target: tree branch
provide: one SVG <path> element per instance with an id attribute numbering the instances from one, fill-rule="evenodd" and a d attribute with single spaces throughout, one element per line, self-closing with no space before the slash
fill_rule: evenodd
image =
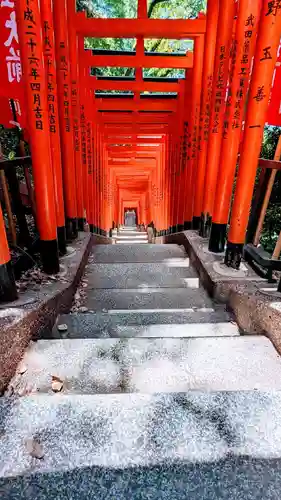
<path id="1" fill-rule="evenodd" d="M 148 18 L 150 18 L 152 14 L 154 9 L 157 5 L 161 3 L 166 3 L 170 1 L 168 0 L 153 0 L 149 8 L 148 13 Z"/>

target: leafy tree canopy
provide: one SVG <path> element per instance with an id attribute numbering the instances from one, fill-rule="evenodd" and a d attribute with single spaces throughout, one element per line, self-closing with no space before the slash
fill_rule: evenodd
<path id="1" fill-rule="evenodd" d="M 181 18 L 196 18 L 200 11 L 206 12 L 206 0 L 148 0 L 148 17 L 153 18 L 168 18 L 172 19 Z M 137 16 L 137 0 L 77 0 L 77 10 L 82 10 L 86 12 L 88 16 L 99 18 L 133 18 Z M 145 42 L 145 50 L 153 52 L 164 52 L 168 53 L 179 52 L 187 53 L 185 51 L 194 49 L 192 40 L 148 39 Z M 85 47 L 95 49 L 120 50 L 134 50 L 136 42 L 134 39 L 92 38 L 87 38 L 85 42 Z M 163 76 L 184 77 L 184 70 L 151 68 L 144 71 L 144 76 L 165 77 Z M 133 76 L 134 72 L 133 68 L 96 68 L 93 73 L 114 76 Z"/>

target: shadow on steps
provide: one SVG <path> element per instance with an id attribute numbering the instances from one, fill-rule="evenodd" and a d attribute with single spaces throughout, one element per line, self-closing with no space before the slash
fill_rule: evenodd
<path id="1" fill-rule="evenodd" d="M 179 460 L 173 463 L 165 463 L 144 467 L 135 467 L 123 469 L 115 469 L 104 467 L 84 467 L 62 472 L 42 473 L 31 474 L 23 476 L 0 479 L 1 500 L 28 500 L 32 499 L 41 500 L 61 500 L 70 499 L 88 500 L 92 499 L 99 500 L 167 500 L 239 500 L 276 500 L 280 498 L 281 480 L 281 459 L 258 459 L 247 456 L 237 457 L 229 456 L 222 460 L 213 462 L 191 463 L 185 463 Z"/>

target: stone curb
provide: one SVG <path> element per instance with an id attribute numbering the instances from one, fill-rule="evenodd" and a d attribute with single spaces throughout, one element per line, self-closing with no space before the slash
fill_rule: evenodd
<path id="1" fill-rule="evenodd" d="M 42 331 L 48 328 L 52 328 L 58 314 L 68 312 L 72 302 L 77 286 L 82 275 L 90 252 L 93 245 L 98 244 L 106 244 L 110 242 L 107 238 L 87 233 L 79 233 L 79 237 L 76 241 L 71 243 L 72 254 L 67 255 L 60 260 L 63 268 L 63 276 L 62 281 L 54 281 L 53 283 L 42 285 L 38 291 L 28 291 L 20 295 L 19 301 L 12 303 L 5 308 L 1 305 L 0 314 L 0 394 L 3 393 L 9 382 L 15 373 L 18 364 L 22 358 L 25 350 L 33 336 L 37 335 Z"/>
<path id="2" fill-rule="evenodd" d="M 222 262 L 223 256 L 214 254 L 205 251 L 207 240 L 202 239 L 195 231 L 185 231 L 160 238 L 165 243 L 175 243 L 183 246 L 189 255 L 191 262 L 198 272 L 200 280 L 210 295 L 212 297 L 219 302 L 224 303 L 234 314 L 239 327 L 245 334 L 262 334 L 267 336 L 272 342 L 280 355 L 281 353 L 281 295 L 270 291 L 266 292 L 261 291 L 261 287 L 266 287 L 267 281 L 257 276 L 251 268 L 247 265 L 245 266 L 246 270 L 244 277 L 237 273 L 235 278 L 235 271 L 230 271 L 230 275 L 223 275 L 216 272 L 217 264 Z"/>

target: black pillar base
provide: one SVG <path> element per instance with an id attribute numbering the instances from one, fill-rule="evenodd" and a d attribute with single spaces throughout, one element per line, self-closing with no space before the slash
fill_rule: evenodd
<path id="1" fill-rule="evenodd" d="M 46 274 L 54 274 L 58 273 L 60 269 L 59 265 L 59 261 L 58 246 L 57 240 L 40 240 L 40 251 L 43 270 Z"/>
<path id="2" fill-rule="evenodd" d="M 192 224 L 191 221 L 184 221 L 184 230 L 190 230 L 192 228 Z"/>
<path id="3" fill-rule="evenodd" d="M 212 217 L 208 214 L 203 214 L 202 212 L 200 220 L 199 235 L 204 238 L 208 238 L 210 234 L 211 227 L 212 221 Z"/>
<path id="4" fill-rule="evenodd" d="M 215 252 L 216 253 L 220 253 L 224 252 L 226 240 L 227 224 L 221 224 L 215 223 L 213 222 L 212 224 L 209 243 L 209 251 Z"/>
<path id="5" fill-rule="evenodd" d="M 0 265 L 0 302 L 10 302 L 14 301 L 18 298 L 16 286 L 12 267 L 11 260 L 5 264 Z"/>
<path id="6" fill-rule="evenodd" d="M 177 227 L 177 232 L 182 232 L 184 229 L 184 224 L 178 224 Z"/>
<path id="7" fill-rule="evenodd" d="M 277 291 L 280 292 L 281 292 L 281 278 L 278 285 L 278 287 Z"/>
<path id="8" fill-rule="evenodd" d="M 57 232 L 58 246 L 60 255 L 65 255 L 67 251 L 66 244 L 66 233 L 65 226 L 63 226 L 57 228 Z"/>
<path id="9" fill-rule="evenodd" d="M 77 218 L 66 218 L 66 235 L 67 241 L 71 241 L 77 238 L 78 234 Z"/>
<path id="10" fill-rule="evenodd" d="M 78 227 L 78 231 L 84 231 L 84 227 L 85 219 L 83 218 L 79 218 L 77 219 Z"/>
<path id="11" fill-rule="evenodd" d="M 224 261 L 227 266 L 233 268 L 237 270 L 239 269 L 242 258 L 243 252 L 243 244 L 236 244 L 229 242 L 228 241 L 226 250 L 225 259 Z"/>
<path id="12" fill-rule="evenodd" d="M 94 233 L 94 225 L 92 224 L 89 225 L 90 229 L 90 232 L 93 233 Z"/>
<path id="13" fill-rule="evenodd" d="M 173 225 L 171 228 L 172 234 L 176 233 L 177 231 L 176 225 Z"/>
<path id="14" fill-rule="evenodd" d="M 197 230 L 199 230 L 200 224 L 200 220 L 202 219 L 198 216 L 193 216 L 192 225 L 192 229 Z"/>

